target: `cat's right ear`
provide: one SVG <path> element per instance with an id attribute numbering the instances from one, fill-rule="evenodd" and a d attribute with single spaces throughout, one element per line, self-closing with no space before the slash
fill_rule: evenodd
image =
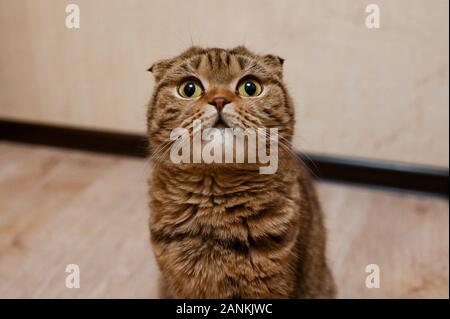
<path id="1" fill-rule="evenodd" d="M 160 81 L 164 75 L 167 70 L 172 66 L 172 60 L 161 60 L 163 61 L 159 61 L 151 65 L 149 69 L 147 71 L 151 72 L 154 76 L 156 81 Z"/>
<path id="2" fill-rule="evenodd" d="M 271 67 L 272 67 L 276 74 L 281 78 L 283 74 L 283 65 L 285 60 L 282 58 L 276 55 L 268 54 L 263 57 L 264 62 Z"/>

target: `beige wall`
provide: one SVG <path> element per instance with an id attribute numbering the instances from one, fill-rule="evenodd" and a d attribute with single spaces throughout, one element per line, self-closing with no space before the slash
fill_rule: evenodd
<path id="1" fill-rule="evenodd" d="M 257 1 L 213 1 L 77 0 L 0 0 L 0 117 L 136 132 L 145 132 L 145 111 L 153 81 L 145 69 L 155 60 L 177 54 L 191 44 L 227 47 L 244 44 L 257 51 L 275 53 L 286 58 L 285 75 L 288 86 L 296 102 L 298 125 L 295 141 L 297 148 L 314 152 L 385 159 L 435 165 L 448 166 L 449 157 L 448 22 L 448 0 L 344 1 L 321 0 Z M 369 30 L 364 26 L 365 6 L 369 3 L 378 3 L 381 10 L 381 29 Z M 81 30 L 65 29 L 65 6 L 69 3 L 78 3 L 81 10 Z"/>

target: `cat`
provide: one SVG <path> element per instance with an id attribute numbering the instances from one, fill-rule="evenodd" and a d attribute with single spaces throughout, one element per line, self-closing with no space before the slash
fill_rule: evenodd
<path id="1" fill-rule="evenodd" d="M 161 272 L 160 283 L 160 296 L 166 298 L 334 298 L 337 291 L 326 260 L 326 232 L 323 222 L 323 217 L 308 170 L 295 157 L 291 145 L 295 121 L 293 104 L 283 82 L 283 59 L 275 55 L 258 55 L 241 46 L 230 49 L 192 47 L 176 57 L 159 61 L 148 70 L 154 74 L 155 86 L 146 117 L 151 161 L 153 165 L 149 180 L 150 236 L 155 257 Z M 277 128 L 279 137 L 279 166 L 275 174 L 261 174 L 256 163 L 229 163 L 223 164 L 187 163 L 175 164 L 170 161 L 171 131 L 178 127 L 191 127 L 194 120 L 201 120 L 204 127 L 257 128 Z"/>

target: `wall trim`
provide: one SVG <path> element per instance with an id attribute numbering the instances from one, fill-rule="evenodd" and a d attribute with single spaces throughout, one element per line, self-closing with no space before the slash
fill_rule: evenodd
<path id="1" fill-rule="evenodd" d="M 346 157 L 312 154 L 299 154 L 299 158 L 305 162 L 312 172 L 314 177 L 320 180 L 335 181 L 396 190 L 424 193 L 431 195 L 436 195 L 449 198 L 449 169 L 402 163 Z M 35 123 L 30 123 L 11 120 L 0 120 L 0 140 L 5 140 L 24 143 L 44 145 L 102 153 L 128 156 L 145 158 L 147 154 L 147 143 L 145 135 L 96 130 Z"/>

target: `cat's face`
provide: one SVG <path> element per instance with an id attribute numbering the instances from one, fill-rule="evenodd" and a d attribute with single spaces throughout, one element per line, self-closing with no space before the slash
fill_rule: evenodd
<path id="1" fill-rule="evenodd" d="M 149 70 L 154 74 L 156 83 L 148 114 L 148 127 L 151 149 L 154 152 L 168 141 L 172 130 L 179 127 L 189 128 L 195 120 L 200 120 L 203 128 L 215 127 L 220 128 L 277 128 L 280 136 L 290 142 L 292 136 L 294 121 L 293 109 L 282 81 L 282 59 L 272 55 L 257 55 L 240 46 L 232 50 L 216 49 L 204 49 L 193 47 L 177 57 L 161 61 L 153 65 Z"/>

